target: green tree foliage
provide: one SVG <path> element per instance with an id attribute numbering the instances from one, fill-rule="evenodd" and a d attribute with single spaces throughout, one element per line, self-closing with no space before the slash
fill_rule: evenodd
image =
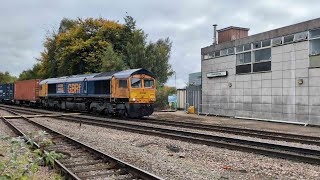
<path id="1" fill-rule="evenodd" d="M 0 83 L 13 83 L 17 78 L 13 76 L 11 76 L 9 72 L 5 71 L 7 72 L 2 73 L 4 72 L 0 72 Z"/>
<path id="2" fill-rule="evenodd" d="M 19 76 L 19 80 L 37 79 L 41 79 L 43 76 L 41 72 L 42 65 L 38 63 L 34 65 L 33 68 L 23 71 Z"/>
<path id="3" fill-rule="evenodd" d="M 103 72 L 108 71 L 112 71 L 123 70 L 128 68 L 127 66 L 122 59 L 122 56 L 114 51 L 111 45 L 110 45 L 108 46 L 107 46 L 104 52 L 98 57 L 100 58 L 102 62 L 101 71 Z"/>
<path id="4" fill-rule="evenodd" d="M 171 47 L 171 42 L 168 38 L 164 39 L 160 39 L 155 42 L 151 42 L 147 43 L 147 36 L 142 29 L 136 28 L 136 21 L 130 16 L 126 16 L 124 24 L 100 18 L 95 19 L 91 18 L 85 19 L 69 19 L 65 18 L 61 20 L 58 30 L 48 33 L 44 43 L 44 50 L 41 54 L 37 64 L 32 68 L 21 73 L 19 79 L 24 80 L 24 79 L 45 78 L 56 77 L 68 75 L 90 73 L 105 71 L 114 71 L 132 68 L 144 68 L 154 73 L 157 79 L 159 85 L 163 85 L 172 74 L 172 70 L 169 62 Z"/>
<path id="5" fill-rule="evenodd" d="M 165 109 L 169 106 L 168 97 L 170 95 L 176 94 L 176 92 L 177 92 L 175 87 L 164 86 L 160 86 L 157 88 L 157 92 L 156 97 L 157 99 L 154 105 L 157 109 Z"/>
<path id="6" fill-rule="evenodd" d="M 158 85 L 163 86 L 164 84 L 173 73 L 173 71 L 169 62 L 170 55 L 172 44 L 169 38 L 164 39 L 160 39 L 154 43 L 152 42 L 147 43 L 147 36 L 142 29 L 136 29 L 135 25 L 135 21 L 131 18 L 127 16 L 126 21 L 127 26 L 131 28 L 133 33 L 132 37 L 127 46 L 126 51 L 127 49 L 125 60 L 124 60 L 130 68 L 144 68 L 154 73 L 157 79 Z"/>

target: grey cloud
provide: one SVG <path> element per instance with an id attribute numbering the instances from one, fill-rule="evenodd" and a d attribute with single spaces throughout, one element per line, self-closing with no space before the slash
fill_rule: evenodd
<path id="1" fill-rule="evenodd" d="M 36 63 L 35 57 L 38 57 L 43 48 L 43 44 L 47 31 L 58 27 L 60 21 L 63 17 L 72 18 L 80 17 L 84 18 L 89 17 L 101 17 L 122 22 L 126 12 L 137 20 L 137 25 L 143 29 L 149 34 L 149 40 L 155 41 L 160 38 L 170 37 L 173 42 L 172 52 L 170 61 L 174 70 L 177 72 L 177 85 L 180 87 L 184 86 L 188 79 L 188 74 L 192 72 L 200 71 L 200 48 L 212 44 L 212 24 L 216 23 L 221 28 L 233 25 L 251 28 L 250 34 L 254 34 L 275 28 L 288 25 L 317 17 L 320 2 L 315 0 L 307 1 L 290 0 L 277 1 L 279 0 L 257 1 L 252 0 L 242 1 L 233 0 L 217 1 L 206 0 L 190 1 L 176 0 L 178 1 L 166 0 L 156 1 L 138 0 L 134 1 L 126 0 L 111 1 L 109 0 L 94 0 L 86 1 L 66 0 L 45 1 L 41 0 L 21 1 L 11 1 L 7 0 L 0 8 L 0 30 L 0 71 L 9 71 L 16 75 Z M 167 84 L 174 85 L 174 77 L 171 77 Z"/>

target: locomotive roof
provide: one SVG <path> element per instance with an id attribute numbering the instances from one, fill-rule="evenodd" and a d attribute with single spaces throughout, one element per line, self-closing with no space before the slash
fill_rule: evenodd
<path id="1" fill-rule="evenodd" d="M 106 72 L 90 74 L 84 74 L 78 75 L 66 76 L 55 78 L 51 78 L 43 80 L 40 82 L 40 86 L 42 84 L 51 84 L 67 82 L 78 82 L 86 80 L 92 80 L 90 81 L 101 80 L 108 80 L 112 78 L 112 77 L 119 78 L 128 78 L 132 75 L 137 74 L 145 74 L 149 75 L 153 77 L 152 73 L 144 69 L 140 68 L 141 69 L 132 69 L 121 71 Z"/>

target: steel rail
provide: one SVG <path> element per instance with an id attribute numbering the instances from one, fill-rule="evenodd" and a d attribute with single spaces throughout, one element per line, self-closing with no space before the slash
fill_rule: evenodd
<path id="1" fill-rule="evenodd" d="M 245 136 L 254 137 L 264 139 L 276 140 L 289 142 L 293 142 L 305 144 L 314 145 L 320 146 L 320 137 L 297 134 L 294 134 L 281 132 L 271 131 L 252 129 L 236 127 L 227 126 L 210 124 L 198 123 L 187 121 L 176 121 L 161 119 L 157 120 L 152 118 L 137 119 L 123 120 L 125 119 L 114 118 L 120 121 L 140 122 L 144 123 L 155 124 L 169 126 L 173 127 L 186 128 L 200 130 L 208 131 L 212 131 L 231 134 Z M 18 109 L 17 111 L 28 113 L 26 110 Z M 34 110 L 29 110 L 32 112 L 38 112 L 40 111 Z"/>
<path id="2" fill-rule="evenodd" d="M 93 125 L 101 127 L 106 127 L 138 133 L 152 135 L 190 142 L 199 144 L 203 144 L 236 150 L 246 151 L 269 156 L 273 156 L 288 159 L 314 164 L 320 164 L 320 151 L 316 150 L 282 145 L 260 142 L 241 139 L 218 136 L 211 135 L 178 130 L 161 128 L 149 126 L 133 124 L 128 122 L 124 122 L 113 120 L 109 120 L 97 121 L 97 118 L 88 118 L 77 116 L 78 117 L 63 116 L 61 117 L 56 117 L 53 119 L 58 119 L 87 124 Z"/>
<path id="3" fill-rule="evenodd" d="M 22 116 L 14 111 L 6 109 L 6 111 L 19 116 L 27 122 L 30 123 L 35 126 L 45 130 L 47 133 L 51 134 L 55 134 L 56 136 L 63 137 L 67 141 L 72 143 L 85 149 L 87 150 L 85 151 L 91 152 L 99 157 L 104 161 L 106 161 L 113 164 L 116 164 L 118 168 L 116 169 L 124 169 L 130 173 L 133 177 L 133 179 L 159 180 L 163 179 L 146 171 L 134 166 L 119 159 L 104 153 L 104 152 L 95 149 L 90 146 L 80 142 L 62 133 L 60 133 L 50 128 L 35 122 L 26 117 Z M 75 179 L 81 179 L 63 164 L 60 160 L 55 160 L 56 163 L 62 171 L 68 178 Z M 3 117 L 2 118 L 3 120 L 20 135 L 26 138 L 27 136 L 18 128 L 8 120 Z M 35 143 L 35 144 L 37 148 L 41 147 L 39 145 Z"/>

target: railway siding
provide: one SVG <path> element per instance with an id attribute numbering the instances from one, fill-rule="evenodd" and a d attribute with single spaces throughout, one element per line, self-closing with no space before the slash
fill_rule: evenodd
<path id="1" fill-rule="evenodd" d="M 52 139 L 53 144 L 47 147 L 43 147 L 45 151 L 54 151 L 62 153 L 66 156 L 62 161 L 57 160 L 55 161 L 57 165 L 61 168 L 63 173 L 69 177 L 67 178 L 78 179 L 105 178 L 126 179 L 134 179 L 138 178 L 143 179 L 157 180 L 162 179 L 147 172 L 133 166 L 113 157 L 99 151 L 82 143 L 64 135 L 32 121 L 26 118 L 19 119 L 11 119 L 6 121 L 13 127 L 19 131 L 21 135 L 25 137 L 29 134 L 36 131 L 45 130 L 50 133 L 44 136 L 49 139 Z M 40 147 L 39 145 L 36 146 Z"/>

